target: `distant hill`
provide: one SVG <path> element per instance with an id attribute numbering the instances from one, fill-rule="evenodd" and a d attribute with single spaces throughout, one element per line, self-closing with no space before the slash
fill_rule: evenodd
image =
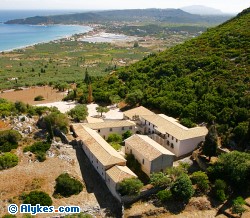
<path id="1" fill-rule="evenodd" d="M 98 11 L 88 12 L 72 14 L 61 15 L 49 16 L 41 16 L 31 17 L 24 19 L 19 19 L 7 21 L 6 24 L 30 24 L 34 25 L 45 24 L 64 24 L 87 23 L 98 23 L 120 21 L 118 22 L 127 21 L 139 21 L 143 22 L 150 21 L 150 22 L 154 21 L 174 23 L 196 23 L 217 24 L 221 23 L 229 19 L 231 16 L 203 16 L 191 14 L 179 9 L 133 9 L 129 10 L 120 10 Z"/>
<path id="2" fill-rule="evenodd" d="M 200 5 L 191 5 L 193 6 L 189 6 L 183 7 L 180 9 L 186 12 L 193 14 L 204 15 L 223 15 L 223 12 L 220 10 L 213 8 Z"/>
<path id="3" fill-rule="evenodd" d="M 250 31 L 249 27 L 250 21 L 250 8 L 248 8 L 234 18 L 214 28 L 212 28 L 198 37 L 157 54 L 152 54 L 143 60 L 129 66 L 122 68 L 115 74 L 105 79 L 101 84 L 93 85 L 93 94 L 95 99 L 101 101 L 104 99 L 109 99 L 109 95 L 119 95 L 123 98 L 129 96 L 130 100 L 153 109 L 156 109 L 168 115 L 179 118 L 182 123 L 192 126 L 192 122 L 198 123 L 205 122 L 210 123 L 215 121 L 218 127 L 218 131 L 222 137 L 222 143 L 227 144 L 236 145 L 229 140 L 233 140 L 240 145 L 250 136 L 250 127 L 249 123 L 250 113 Z"/>

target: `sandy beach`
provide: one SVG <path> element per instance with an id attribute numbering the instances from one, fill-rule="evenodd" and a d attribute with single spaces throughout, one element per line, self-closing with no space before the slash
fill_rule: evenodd
<path id="1" fill-rule="evenodd" d="M 89 34 L 86 34 L 82 37 L 80 37 L 79 36 L 78 41 L 82 41 L 92 43 L 105 43 L 105 42 L 110 43 L 121 42 L 119 41 L 125 42 L 123 41 L 129 42 L 138 40 L 138 37 L 123 35 L 125 34 L 118 34 L 102 32 L 98 32 L 93 34 L 92 35 L 90 31 Z"/>

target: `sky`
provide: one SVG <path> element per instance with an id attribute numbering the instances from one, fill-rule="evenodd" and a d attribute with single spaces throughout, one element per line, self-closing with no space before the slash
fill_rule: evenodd
<path id="1" fill-rule="evenodd" d="M 237 13 L 250 6 L 250 0 L 88 0 L 27 0 L 0 0 L 0 9 L 16 9 L 20 10 L 25 9 L 68 9 L 87 10 L 116 9 L 128 9 L 135 8 L 133 9 L 144 8 L 180 8 L 184 6 L 197 5 L 202 5 L 219 9 L 223 12 L 228 13 Z"/>

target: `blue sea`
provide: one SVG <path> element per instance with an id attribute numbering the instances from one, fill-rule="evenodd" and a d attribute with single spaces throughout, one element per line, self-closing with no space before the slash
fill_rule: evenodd
<path id="1" fill-rule="evenodd" d="M 4 22 L 8 20 L 15 19 L 24 18 L 34 16 L 43 16 L 61 14 L 74 13 L 78 11 L 0 11 L 0 51 L 6 51 L 24 47 L 35 44 L 44 42 L 48 42 L 54 40 L 70 36 L 75 34 L 88 32 L 92 29 L 86 26 L 70 25 L 47 25 L 49 26 L 27 25 L 4 24 Z"/>

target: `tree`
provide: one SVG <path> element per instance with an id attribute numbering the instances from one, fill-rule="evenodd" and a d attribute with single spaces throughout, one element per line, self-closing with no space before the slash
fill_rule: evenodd
<path id="1" fill-rule="evenodd" d="M 90 77 L 87 69 L 86 67 L 85 73 L 84 84 L 85 82 L 88 86 L 91 82 L 91 77 Z"/>
<path id="2" fill-rule="evenodd" d="M 52 126 L 52 128 L 57 128 L 61 130 L 62 132 L 67 133 L 68 131 L 67 127 L 68 129 L 69 122 L 68 117 L 64 114 L 58 111 L 53 111 L 55 112 L 52 112 L 48 115 L 44 117 L 45 124 L 46 122 L 50 122 Z"/>
<path id="3" fill-rule="evenodd" d="M 80 104 L 78 105 L 76 105 L 75 108 L 71 109 L 68 113 L 76 122 L 79 122 L 85 120 L 88 115 L 88 110 L 86 106 L 87 105 Z"/>
<path id="4" fill-rule="evenodd" d="M 0 156 L 0 170 L 6 169 L 16 166 L 18 163 L 18 159 L 17 155 L 7 152 L 8 153 L 5 153 L 1 155 Z"/>
<path id="5" fill-rule="evenodd" d="M 197 187 L 197 189 L 200 191 L 198 192 L 206 193 L 208 191 L 209 187 L 209 181 L 208 177 L 206 173 L 201 171 L 196 171 L 198 172 L 194 172 L 191 176 L 191 179 L 194 185 L 195 183 Z"/>
<path id="6" fill-rule="evenodd" d="M 209 162 L 211 159 L 211 157 L 216 155 L 218 145 L 217 142 L 218 136 L 215 125 L 212 125 L 209 129 L 208 133 L 205 138 L 205 141 L 203 146 L 202 151 L 206 156 L 209 156 Z"/>
<path id="7" fill-rule="evenodd" d="M 112 142 L 121 143 L 122 141 L 122 136 L 121 135 L 116 133 L 113 133 L 109 135 L 107 141 L 107 142 L 111 143 Z"/>
<path id="8" fill-rule="evenodd" d="M 130 137 L 131 135 L 132 137 L 132 132 L 129 130 L 126 131 L 126 132 L 122 134 L 122 136 L 123 140 L 124 140 Z"/>
<path id="9" fill-rule="evenodd" d="M 120 102 L 121 100 L 120 96 L 118 95 L 113 95 L 109 97 L 109 98 L 111 102 L 111 104 L 116 104 Z"/>
<path id="10" fill-rule="evenodd" d="M 127 195 L 131 196 L 135 195 L 139 195 L 140 191 L 143 186 L 143 184 L 139 179 L 135 178 L 127 178 L 129 179 L 124 179 L 122 182 L 118 183 L 118 191 L 122 196 Z"/>
<path id="11" fill-rule="evenodd" d="M 58 194 L 65 197 L 70 197 L 71 195 L 75 195 L 80 193 L 83 189 L 83 184 L 79 181 L 76 179 L 71 177 L 68 173 L 63 173 L 65 174 L 62 174 L 56 179 L 55 194 Z"/>
<path id="12" fill-rule="evenodd" d="M 214 179 L 218 178 L 223 179 L 228 182 L 232 185 L 237 189 L 245 189 L 250 186 L 249 182 L 250 178 L 250 154 L 244 152 L 234 151 L 232 152 L 223 154 L 219 156 L 218 160 L 215 164 L 208 168 L 208 172 L 210 176 Z"/>
<path id="13" fill-rule="evenodd" d="M 87 103 L 89 103 L 93 102 L 93 95 L 92 94 L 93 92 L 91 82 L 88 86 L 88 94 Z"/>
<path id="14" fill-rule="evenodd" d="M 109 108 L 100 106 L 99 105 L 96 109 L 98 113 L 101 113 L 101 117 L 102 117 L 102 113 L 107 113 L 109 110 Z"/>
<path id="15" fill-rule="evenodd" d="M 135 90 L 135 91 L 128 94 L 127 95 L 125 101 L 128 104 L 132 106 L 134 106 L 139 103 L 140 104 L 143 98 L 143 93 L 142 91 L 138 89 L 139 90 Z"/>
<path id="16" fill-rule="evenodd" d="M 181 176 L 177 178 L 170 190 L 174 198 L 187 202 L 188 202 L 191 197 L 192 197 L 194 193 L 194 189 L 193 189 L 191 180 L 190 179 L 187 174 L 182 174 Z"/>
<path id="17" fill-rule="evenodd" d="M 24 200 L 23 198 L 23 203 L 26 204 L 32 204 L 30 205 L 35 206 L 36 204 L 40 204 L 42 206 L 51 206 L 52 204 L 52 200 L 50 196 L 46 193 L 42 191 L 31 191 L 30 193 L 23 196 Z"/>
<path id="18" fill-rule="evenodd" d="M 15 107 L 17 110 L 18 111 L 21 113 L 25 113 L 27 111 L 27 107 L 25 103 L 24 105 L 24 103 L 20 101 L 16 101 L 15 103 Z"/>

